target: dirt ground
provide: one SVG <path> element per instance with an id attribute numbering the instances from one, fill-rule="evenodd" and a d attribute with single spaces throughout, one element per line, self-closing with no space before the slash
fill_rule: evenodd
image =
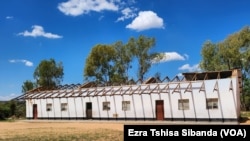
<path id="1" fill-rule="evenodd" d="M 78 134 L 83 132 L 94 133 L 96 130 L 101 131 L 99 130 L 105 131 L 110 130 L 111 132 L 114 131 L 123 132 L 124 124 L 127 124 L 123 122 L 113 122 L 93 121 L 52 121 L 40 120 L 42 121 L 37 120 L 33 121 L 34 120 L 22 120 L 20 121 L 4 122 L 0 122 L 0 140 L 12 136 L 23 136 L 25 135 L 30 136 L 35 135 L 33 136 L 38 136 L 44 134 L 59 134 L 57 135 L 66 134 Z M 240 122 L 239 125 L 250 125 L 250 120 L 245 120 L 244 122 Z M 139 122 L 139 124 L 146 124 L 148 123 Z M 154 123 L 161 124 L 161 122 L 160 122 L 156 122 Z M 135 121 L 133 124 L 137 124 Z M 170 124 L 174 124 L 176 123 L 172 123 Z"/>
<path id="2" fill-rule="evenodd" d="M 79 134 L 85 132 L 90 133 L 94 133 L 96 130 L 100 131 L 101 130 L 106 131 L 108 130 L 123 131 L 123 124 L 121 123 L 114 123 L 94 122 L 74 122 L 58 121 L 54 122 L 50 121 L 16 121 L 12 122 L 0 122 L 0 140 L 6 138 L 8 138 L 14 136 L 23 136 L 27 135 L 32 136 L 36 136 L 48 134 L 56 134 L 60 135 L 71 134 Z"/>

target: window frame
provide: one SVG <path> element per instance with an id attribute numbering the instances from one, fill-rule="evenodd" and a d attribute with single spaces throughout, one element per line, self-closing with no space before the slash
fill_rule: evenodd
<path id="1" fill-rule="evenodd" d="M 130 111 L 131 108 L 129 107 L 131 106 L 130 101 L 122 101 L 122 111 Z"/>
<path id="2" fill-rule="evenodd" d="M 61 103 L 61 111 L 67 111 L 68 109 L 68 103 Z"/>
<path id="3" fill-rule="evenodd" d="M 52 111 L 52 103 L 47 103 L 46 106 L 46 111 L 48 112 Z"/>
<path id="4" fill-rule="evenodd" d="M 190 108 L 189 103 L 189 99 L 179 99 L 178 102 L 178 110 L 189 110 Z"/>
<path id="5" fill-rule="evenodd" d="M 218 98 L 207 98 L 206 101 L 206 109 L 210 110 L 214 110 L 219 109 L 218 102 Z"/>
<path id="6" fill-rule="evenodd" d="M 103 104 L 103 111 L 109 111 L 111 109 L 110 106 L 110 102 L 108 101 L 104 101 Z"/>

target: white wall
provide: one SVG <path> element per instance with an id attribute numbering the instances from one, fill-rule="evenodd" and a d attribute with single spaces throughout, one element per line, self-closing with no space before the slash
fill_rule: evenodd
<path id="1" fill-rule="evenodd" d="M 185 92 L 188 88 L 190 82 L 177 82 L 162 84 L 159 85 L 160 88 L 165 88 L 164 92 L 158 93 L 154 91 L 150 91 L 154 93 L 148 94 L 146 90 L 144 94 L 130 94 L 129 91 L 123 94 L 116 93 L 115 95 L 111 95 L 111 91 L 107 92 L 106 95 L 95 96 L 93 95 L 98 93 L 92 93 L 92 96 L 83 97 L 57 98 L 38 99 L 26 100 L 26 114 L 28 118 L 33 118 L 32 109 L 32 105 L 37 103 L 38 111 L 38 118 L 86 118 L 86 102 L 92 102 L 92 118 L 113 118 L 115 113 L 120 118 L 156 118 L 155 106 L 156 100 L 164 100 L 164 117 L 167 119 L 175 118 L 186 119 L 237 119 L 239 115 L 238 100 L 239 102 L 239 93 L 237 89 L 237 78 L 229 78 L 225 79 L 211 80 L 201 81 L 192 81 L 192 91 Z M 211 110 L 206 109 L 206 98 L 219 98 L 219 108 Z M 189 110 L 178 110 L 178 99 L 189 99 Z M 130 101 L 130 111 L 122 111 L 122 101 Z M 111 109 L 108 111 L 103 111 L 102 103 L 109 100 Z M 68 103 L 68 111 L 61 111 L 61 103 Z M 52 103 L 52 111 L 46 111 L 46 103 Z M 150 89 L 155 88 L 159 84 L 150 84 Z M 205 84 L 205 91 L 200 91 L 203 83 Z M 135 91 L 138 86 L 133 86 L 132 91 L 133 89 L 135 93 L 139 91 Z M 149 85 L 143 85 L 140 89 L 145 89 Z M 233 85 L 233 90 L 230 90 L 231 80 Z M 218 89 L 214 91 L 216 84 L 218 81 Z M 98 88 L 98 92 L 104 88 Z M 118 90 L 117 86 L 114 90 Z M 179 83 L 180 88 L 177 87 Z M 128 85 L 123 87 L 129 87 Z"/>

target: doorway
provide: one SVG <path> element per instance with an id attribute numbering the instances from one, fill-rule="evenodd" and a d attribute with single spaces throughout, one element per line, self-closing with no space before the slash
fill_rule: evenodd
<path id="1" fill-rule="evenodd" d="M 37 104 L 33 104 L 33 119 L 37 119 L 38 117 Z"/>
<path id="2" fill-rule="evenodd" d="M 164 120 L 164 101 L 162 100 L 156 100 L 156 119 L 159 120 Z"/>
<path id="3" fill-rule="evenodd" d="M 87 102 L 86 105 L 86 117 L 87 119 L 91 119 L 92 117 L 92 103 L 91 102 Z"/>

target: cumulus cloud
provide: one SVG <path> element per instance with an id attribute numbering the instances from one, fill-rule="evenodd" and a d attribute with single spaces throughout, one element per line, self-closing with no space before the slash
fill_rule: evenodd
<path id="1" fill-rule="evenodd" d="M 133 12 L 137 10 L 136 9 L 128 8 L 126 8 L 121 11 L 121 12 L 123 16 L 119 17 L 117 20 L 117 22 L 126 20 L 127 19 L 133 18 L 137 15 Z"/>
<path id="2" fill-rule="evenodd" d="M 73 16 L 78 16 L 80 15 L 89 13 L 91 11 L 100 12 L 104 10 L 118 11 L 118 5 L 116 5 L 115 0 L 107 1 L 109 0 L 69 0 L 66 2 L 59 3 L 58 8 L 60 11 L 66 15 Z"/>
<path id="3" fill-rule="evenodd" d="M 127 28 L 138 31 L 141 31 L 154 28 L 164 28 L 163 19 L 157 15 L 157 14 L 152 11 L 141 11 L 137 17 L 132 21 L 133 22 L 129 24 L 125 27 Z"/>
<path id="4" fill-rule="evenodd" d="M 162 63 L 170 61 L 182 60 L 186 60 L 187 59 L 186 56 L 187 56 L 186 54 L 183 56 L 179 54 L 176 52 L 164 52 L 166 53 L 161 53 L 159 56 L 154 59 L 153 58 L 153 63 Z"/>
<path id="5" fill-rule="evenodd" d="M 11 63 L 24 63 L 25 66 L 32 67 L 33 66 L 33 62 L 23 59 L 19 60 L 21 59 L 13 59 L 8 61 Z"/>
<path id="6" fill-rule="evenodd" d="M 32 31 L 30 32 L 26 30 L 26 31 L 19 33 L 17 34 L 20 35 L 24 36 L 39 37 L 43 37 L 53 39 L 62 38 L 62 36 L 56 34 L 48 33 L 50 32 L 45 32 L 42 26 L 37 25 L 33 25 L 32 27 Z"/>
<path id="7" fill-rule="evenodd" d="M 196 64 L 192 66 L 189 65 L 191 64 L 186 64 L 184 65 L 180 67 L 179 66 L 179 70 L 192 72 L 199 71 L 201 70 L 199 66 L 199 64 Z"/>

